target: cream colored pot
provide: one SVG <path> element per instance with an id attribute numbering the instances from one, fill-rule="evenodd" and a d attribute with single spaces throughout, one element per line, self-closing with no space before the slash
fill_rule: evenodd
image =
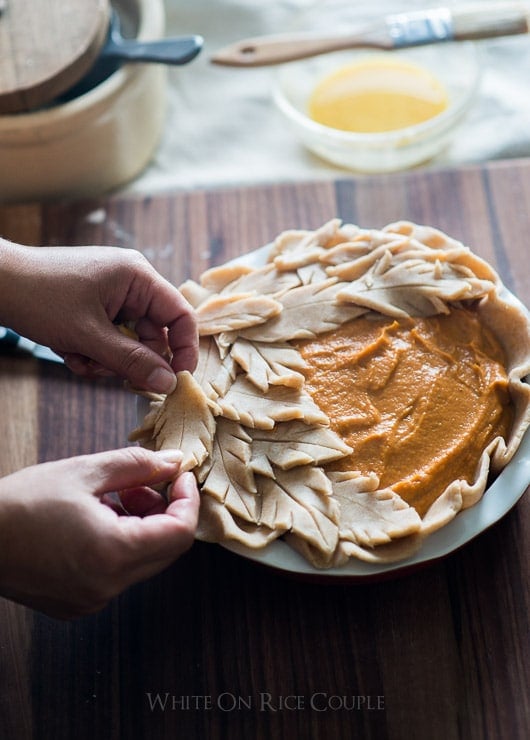
<path id="1" fill-rule="evenodd" d="M 65 198 L 70 199 L 98 195 L 122 185 L 137 175 L 149 161 L 160 138 L 165 114 L 167 69 L 161 64 L 129 64 L 123 66 L 102 83 L 85 94 L 69 102 L 33 112 L 0 116 L 0 202 L 9 202 Z M 164 34 L 165 20 L 162 0 L 122 0 L 116 5 L 131 27 L 137 29 L 136 36 L 143 40 L 159 38 Z"/>

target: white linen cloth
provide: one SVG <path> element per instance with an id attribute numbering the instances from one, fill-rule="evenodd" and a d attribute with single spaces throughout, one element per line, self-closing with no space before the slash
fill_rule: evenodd
<path id="1" fill-rule="evenodd" d="M 151 164 L 127 189 L 134 192 L 154 193 L 173 188 L 196 188 L 307 180 L 345 176 L 347 172 L 314 156 L 299 143 L 271 99 L 272 68 L 241 69 L 216 66 L 208 61 L 215 50 L 243 38 L 282 31 L 291 24 L 296 14 L 313 4 L 315 0 L 165 0 L 166 16 L 166 36 L 197 32 L 205 37 L 205 46 L 200 56 L 187 66 L 169 69 L 168 109 L 166 126 L 158 149 Z M 530 35 L 479 42 L 484 68 L 479 97 L 446 150 L 425 166 L 457 165 L 501 158 L 530 156 Z M 425 1 L 425 8 L 444 5 L 443 0 Z"/>

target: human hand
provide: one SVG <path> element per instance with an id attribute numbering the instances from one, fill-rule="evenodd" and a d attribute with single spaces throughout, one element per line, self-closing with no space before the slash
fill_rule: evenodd
<path id="1" fill-rule="evenodd" d="M 133 583 L 148 578 L 165 568 L 193 544 L 199 508 L 199 496 L 193 473 L 183 473 L 171 483 L 169 504 L 149 486 L 174 478 L 178 473 L 182 454 L 178 451 L 153 452 L 137 447 L 82 456 L 32 466 L 0 479 L 0 594 L 57 618 L 70 618 L 99 611 L 111 599 Z M 105 504 L 113 491 L 119 491 L 122 503 L 131 515 L 120 515 L 113 507 Z"/>
<path id="2" fill-rule="evenodd" d="M 197 362 L 198 336 L 193 310 L 177 289 L 162 277 L 137 250 L 107 247 L 25 247 L 0 240 L 0 321 L 30 339 L 49 346 L 64 358 L 71 370 L 81 375 L 115 374 L 128 380 L 133 387 L 163 393 L 170 393 L 176 385 L 175 373 L 184 369 L 193 371 Z M 115 324 L 133 320 L 138 339 L 123 334 Z"/>

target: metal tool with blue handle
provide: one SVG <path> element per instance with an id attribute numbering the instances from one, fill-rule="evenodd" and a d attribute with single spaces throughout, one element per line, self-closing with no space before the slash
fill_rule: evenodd
<path id="1" fill-rule="evenodd" d="M 14 331 L 8 328 L 0 327 L 0 347 L 10 347 L 30 354 L 39 359 L 60 363 L 63 363 L 63 358 L 58 355 L 49 348 L 38 344 L 20 335 Z"/>

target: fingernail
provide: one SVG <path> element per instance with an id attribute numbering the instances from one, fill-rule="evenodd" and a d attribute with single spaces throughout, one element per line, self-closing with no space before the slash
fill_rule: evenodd
<path id="1" fill-rule="evenodd" d="M 147 384 L 150 390 L 160 393 L 170 394 L 176 389 L 177 381 L 175 374 L 168 370 L 162 367 L 159 367 L 151 372 L 147 379 Z"/>
<path id="2" fill-rule="evenodd" d="M 181 463 L 183 456 L 181 450 L 171 449 L 164 449 L 156 452 L 158 457 L 165 462 L 174 463 Z"/>

